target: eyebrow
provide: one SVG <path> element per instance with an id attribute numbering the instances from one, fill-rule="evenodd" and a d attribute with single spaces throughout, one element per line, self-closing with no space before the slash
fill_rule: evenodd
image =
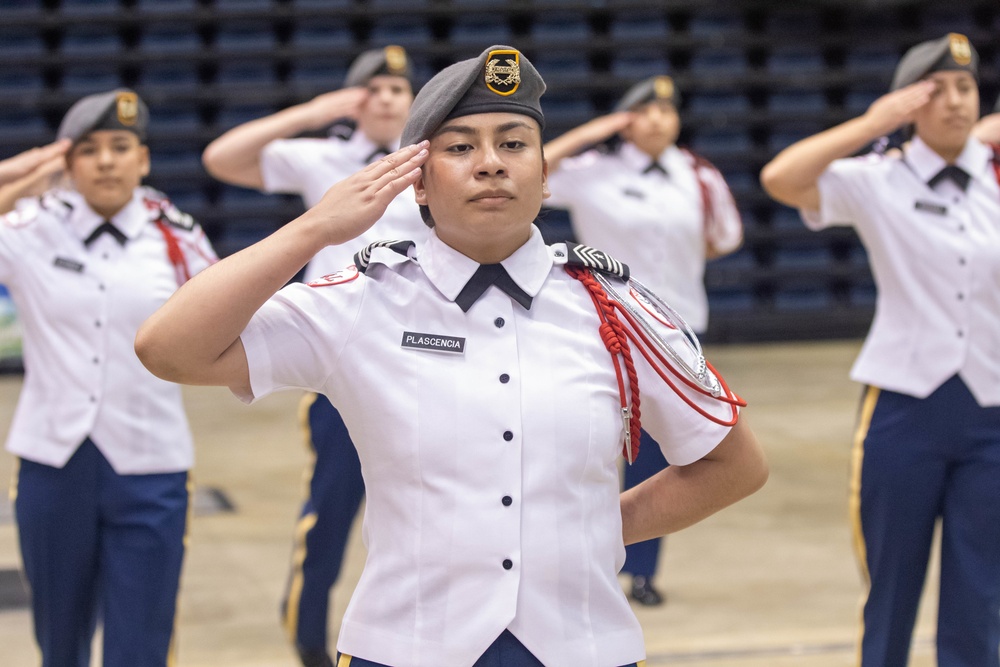
<path id="1" fill-rule="evenodd" d="M 440 128 L 437 134 L 442 134 L 448 132 L 454 132 L 469 135 L 475 135 L 479 134 L 479 130 L 470 126 L 464 125 L 451 124 Z M 495 128 L 494 133 L 503 133 L 514 129 L 523 128 L 528 130 L 532 129 L 530 125 L 522 121 L 510 121 Z"/>

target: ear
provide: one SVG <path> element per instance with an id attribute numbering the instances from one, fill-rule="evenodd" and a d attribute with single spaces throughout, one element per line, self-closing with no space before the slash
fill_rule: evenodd
<path id="1" fill-rule="evenodd" d="M 426 188 L 424 180 L 424 171 L 422 167 L 420 170 L 420 175 L 417 180 L 413 183 L 412 187 L 414 191 L 415 201 L 418 205 L 422 205 L 426 206 L 427 204 Z"/>
<path id="2" fill-rule="evenodd" d="M 547 183 L 548 171 L 548 165 L 547 161 L 543 157 L 542 176 L 542 198 L 546 199 L 550 197 L 551 193 Z"/>
<path id="3" fill-rule="evenodd" d="M 151 166 L 149 148 L 144 144 L 140 144 L 139 148 L 140 152 L 140 174 L 143 179 L 150 174 Z"/>

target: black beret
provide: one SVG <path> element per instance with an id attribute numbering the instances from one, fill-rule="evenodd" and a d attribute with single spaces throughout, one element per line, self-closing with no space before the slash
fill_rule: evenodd
<path id="1" fill-rule="evenodd" d="M 896 90 L 916 82 L 933 72 L 940 71 L 969 71 L 978 81 L 978 67 L 979 55 L 966 36 L 958 33 L 950 33 L 942 38 L 923 42 L 912 47 L 903 56 L 897 66 L 892 81 L 891 90 Z"/>
<path id="2" fill-rule="evenodd" d="M 58 129 L 57 138 L 69 138 L 75 143 L 92 131 L 101 130 L 126 130 L 135 133 L 144 143 L 149 122 L 149 112 L 147 107 L 134 91 L 126 89 L 116 90 L 87 96 L 79 100 L 71 107 L 62 120 Z"/>
<path id="3" fill-rule="evenodd" d="M 536 120 L 544 128 L 544 118 L 540 104 L 540 98 L 546 87 L 539 73 L 523 54 L 512 47 L 496 44 L 483 51 L 478 57 L 462 61 L 449 66 L 437 74 L 423 87 L 414 100 L 407 123 L 402 134 L 401 145 L 405 146 L 429 139 L 445 120 L 472 114 L 502 112 L 526 115 Z"/>
<path id="4" fill-rule="evenodd" d="M 628 89 L 619 102 L 615 106 L 614 111 L 630 111 L 655 100 L 668 100 L 677 108 L 680 103 L 680 96 L 672 78 L 666 75 L 657 75 L 638 82 Z"/>
<path id="5" fill-rule="evenodd" d="M 376 75 L 389 75 L 405 77 L 413 85 L 411 66 L 405 50 L 402 46 L 391 45 L 383 48 L 365 51 L 353 61 L 347 73 L 344 83 L 344 87 L 364 86 Z"/>

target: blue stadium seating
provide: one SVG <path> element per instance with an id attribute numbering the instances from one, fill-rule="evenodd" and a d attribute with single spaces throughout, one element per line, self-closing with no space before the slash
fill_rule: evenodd
<path id="1" fill-rule="evenodd" d="M 749 134 L 745 129 L 727 128 L 705 128 L 697 131 L 689 144 L 693 150 L 711 160 L 715 160 L 719 158 L 743 154 L 752 150 L 753 143 Z"/>
<path id="2" fill-rule="evenodd" d="M 610 72 L 615 77 L 628 80 L 629 85 L 635 81 L 650 77 L 669 73 L 671 69 L 670 63 L 663 50 L 652 48 L 645 49 L 622 49 L 611 55 L 613 59 L 611 63 Z"/>
<path id="3" fill-rule="evenodd" d="M 623 11 L 616 14 L 610 23 L 609 35 L 617 41 L 626 43 L 631 39 L 665 38 L 672 33 L 671 25 L 662 12 L 639 10 Z"/>
<path id="4" fill-rule="evenodd" d="M 200 50 L 202 43 L 201 39 L 195 31 L 189 28 L 152 24 L 144 29 L 140 36 L 138 44 L 140 51 L 152 55 L 191 53 Z"/>
<path id="5" fill-rule="evenodd" d="M 825 96 L 821 92 L 786 90 L 772 93 L 768 98 L 767 106 L 769 110 L 777 112 L 805 112 L 822 113 L 827 107 Z"/>
<path id="6" fill-rule="evenodd" d="M 369 36 L 369 42 L 371 46 L 382 46 L 390 44 L 395 44 L 408 48 L 433 44 L 432 34 L 428 25 L 418 18 L 412 17 L 404 18 L 395 16 L 378 19 Z"/>
<path id="7" fill-rule="evenodd" d="M 582 54 L 576 51 L 565 53 L 555 53 L 546 51 L 533 58 L 532 62 L 543 77 L 550 88 L 575 84 L 585 81 L 591 76 L 591 69 L 587 58 Z"/>
<path id="8" fill-rule="evenodd" d="M 753 289 L 749 287 L 729 287 L 725 288 L 711 288 L 707 290 L 710 314 L 737 313 L 750 311 L 756 309 L 756 301 Z"/>
<path id="9" fill-rule="evenodd" d="M 553 11 L 539 15 L 531 25 L 530 34 L 531 38 L 546 49 L 553 46 L 573 44 L 584 45 L 591 38 L 590 27 L 586 16 L 583 12 Z"/>
<path id="10" fill-rule="evenodd" d="M 775 75 L 802 75 L 813 77 L 822 73 L 826 67 L 822 53 L 818 49 L 805 46 L 796 46 L 784 48 L 778 47 L 773 50 L 767 61 L 768 72 Z"/>
<path id="11" fill-rule="evenodd" d="M 16 96 L 22 104 L 29 99 L 34 100 L 45 91 L 45 84 L 41 68 L 37 66 L 20 66 L 16 68 L 0 69 L 0 95 L 9 95 Z"/>
<path id="12" fill-rule="evenodd" d="M 67 65 L 63 72 L 61 87 L 64 92 L 71 95 L 82 96 L 95 93 L 104 92 L 122 86 L 123 81 L 116 65 L 112 64 L 104 65 Z"/>
<path id="13" fill-rule="evenodd" d="M 223 24 L 217 31 L 214 44 L 216 49 L 221 52 L 242 52 L 247 51 L 269 53 L 278 43 L 270 24 L 266 22 L 252 22 L 240 23 L 234 22 Z"/>
<path id="14" fill-rule="evenodd" d="M 202 125 L 197 109 L 191 105 L 185 106 L 161 104 L 151 107 L 149 133 L 151 138 L 166 135 L 177 135 L 197 132 Z"/>
<path id="15" fill-rule="evenodd" d="M 772 212 L 770 223 L 772 228 L 779 230 L 782 229 L 791 229 L 800 230 L 805 226 L 797 210 L 784 206 L 780 206 Z"/>
<path id="16" fill-rule="evenodd" d="M 714 77 L 720 75 L 745 73 L 749 68 L 747 58 L 743 50 L 732 47 L 700 48 L 693 55 L 689 63 L 689 69 L 692 75 L 699 77 Z"/>
<path id="17" fill-rule="evenodd" d="M 269 61 L 251 61 L 241 60 L 236 62 L 220 64 L 216 74 L 215 81 L 218 86 L 223 89 L 236 87 L 240 88 L 249 86 L 254 87 L 274 85 L 278 80 L 273 67 Z"/>
<path id="18" fill-rule="evenodd" d="M 269 107 L 256 106 L 234 106 L 221 109 L 215 123 L 217 130 L 224 131 L 241 124 L 272 114 L 277 110 Z"/>
<path id="19" fill-rule="evenodd" d="M 25 56 L 40 55 L 46 52 L 45 44 L 39 33 L 23 28 L 14 28 L 0 27 L 0 56 Z"/>
<path id="20" fill-rule="evenodd" d="M 723 43 L 727 37 L 743 34 L 745 28 L 742 18 L 735 12 L 719 13 L 709 11 L 695 14 L 689 23 L 687 29 L 692 36 L 706 38 L 715 43 Z"/>
<path id="21" fill-rule="evenodd" d="M 698 92 L 683 95 L 686 110 L 695 115 L 706 114 L 740 114 L 748 112 L 751 107 L 750 100 L 744 95 L 739 93 L 719 92 Z"/>
<path id="22" fill-rule="evenodd" d="M 827 289 L 820 287 L 813 288 L 779 288 L 774 295 L 774 307 L 780 311 L 816 311 L 827 310 L 834 305 L 834 297 Z"/>
<path id="23" fill-rule="evenodd" d="M 869 75 L 873 74 L 884 75 L 888 82 L 901 54 L 895 49 L 888 46 L 866 46 L 853 48 L 847 51 L 844 64 L 845 71 L 849 74 L 860 74 Z"/>
<path id="24" fill-rule="evenodd" d="M 0 0 L 0 14 L 5 16 L 25 18 L 41 15 L 45 10 L 43 3 L 33 0 Z"/>
<path id="25" fill-rule="evenodd" d="M 337 89 L 342 85 L 349 66 L 349 60 L 345 57 L 324 57 L 306 58 L 300 57 L 292 60 L 292 68 L 289 75 L 288 83 L 298 89 L 323 92 Z"/>
<path id="26" fill-rule="evenodd" d="M 60 12 L 65 15 L 74 16 L 97 16 L 112 15 L 120 11 L 121 7 L 119 0 L 62 0 L 60 7 Z"/>
<path id="27" fill-rule="evenodd" d="M 194 11 L 198 6 L 197 0 L 138 0 L 137 5 L 137 9 L 144 13 L 181 13 Z"/>
<path id="28" fill-rule="evenodd" d="M 141 94 L 156 92 L 176 94 L 183 93 L 196 93 L 200 85 L 196 63 L 153 63 L 148 65 L 141 70 L 136 86 Z"/>
<path id="29" fill-rule="evenodd" d="M 844 110 L 853 115 L 859 115 L 865 112 L 871 104 L 873 102 L 888 91 L 888 80 L 884 88 L 875 88 L 855 89 L 850 91 L 845 95 L 844 104 Z"/>
<path id="30" fill-rule="evenodd" d="M 60 50 L 63 55 L 73 56 L 88 55 L 97 55 L 114 56 L 119 55 L 123 48 L 123 44 L 114 27 L 84 25 L 82 26 L 70 26 L 65 31 L 61 43 Z"/>
<path id="31" fill-rule="evenodd" d="M 296 27 L 291 40 L 292 46 L 298 48 L 311 48 L 348 47 L 352 45 L 354 39 L 350 26 L 346 19 L 324 18 L 309 18 L 302 20 L 301 24 Z"/>
<path id="32" fill-rule="evenodd" d="M 480 50 L 485 46 L 492 44 L 508 44 L 512 39 L 512 32 L 504 17 L 493 14 L 466 14 L 456 18 L 451 28 L 449 40 L 454 46 L 473 46 Z"/>
<path id="33" fill-rule="evenodd" d="M 0 144 L 7 146 L 18 143 L 36 145 L 50 141 L 54 138 L 54 133 L 49 127 L 41 116 L 29 110 L 11 110 L 0 111 Z"/>
<path id="34" fill-rule="evenodd" d="M 821 18 L 821 13 L 813 9 L 783 9 L 775 8 L 766 16 L 765 29 L 772 38 L 786 39 L 790 37 L 803 38 L 818 37 L 822 35 L 823 29 Z"/>

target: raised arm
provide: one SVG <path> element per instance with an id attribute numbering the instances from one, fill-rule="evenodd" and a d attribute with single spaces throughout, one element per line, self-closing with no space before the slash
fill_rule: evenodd
<path id="1" fill-rule="evenodd" d="M 273 140 L 294 137 L 304 132 L 324 128 L 338 118 L 355 117 L 360 106 L 368 94 L 366 88 L 352 87 L 320 95 L 308 102 L 293 106 L 269 116 L 248 122 L 231 129 L 208 145 L 202 155 L 203 164 L 210 175 L 219 180 L 231 184 L 251 188 L 262 189 L 264 185 L 261 170 L 261 153 L 265 146 Z"/>
<path id="2" fill-rule="evenodd" d="M 65 154 L 72 143 L 67 139 L 62 139 L 42 147 L 34 148 L 7 159 L 0 161 L 0 216 L 14 209 L 15 202 L 20 198 L 39 194 L 50 187 L 52 180 L 65 168 Z"/>
<path id="3" fill-rule="evenodd" d="M 801 209 L 817 210 L 821 207 L 817 180 L 834 160 L 852 155 L 869 143 L 892 132 L 911 121 L 915 112 L 930 100 L 936 85 L 930 81 L 920 81 L 882 96 L 876 100 L 863 115 L 795 143 L 782 151 L 763 168 L 760 176 L 762 185 L 771 197 L 784 204 Z"/>
<path id="4" fill-rule="evenodd" d="M 763 486 L 768 476 L 768 469 L 765 457 L 753 433 L 742 415 L 737 423 L 715 449 L 699 461 L 683 466 L 670 466 L 639 485 L 621 494 L 621 507 L 625 545 L 654 538 L 688 527 L 751 494 Z"/>
<path id="5" fill-rule="evenodd" d="M 587 147 L 605 140 L 611 137 L 628 126 L 634 116 L 633 112 L 618 112 L 595 118 L 567 132 L 544 145 L 544 155 L 550 172 L 557 170 L 560 162 L 565 158 L 574 155 Z"/>
<path id="6" fill-rule="evenodd" d="M 324 246 L 349 241 L 371 227 L 381 216 L 393 198 L 416 181 L 427 154 L 426 143 L 405 147 L 333 186 L 318 204 L 262 241 L 215 264 L 191 279 L 139 328 L 135 344 L 136 353 L 144 365 L 156 376 L 173 382 L 227 386 L 239 396 L 251 396 L 247 359 L 239 337 L 256 311 Z"/>
<path id="7" fill-rule="evenodd" d="M 1000 112 L 996 112 L 982 117 L 973 128 L 972 134 L 982 142 L 992 144 L 1000 144 Z"/>

